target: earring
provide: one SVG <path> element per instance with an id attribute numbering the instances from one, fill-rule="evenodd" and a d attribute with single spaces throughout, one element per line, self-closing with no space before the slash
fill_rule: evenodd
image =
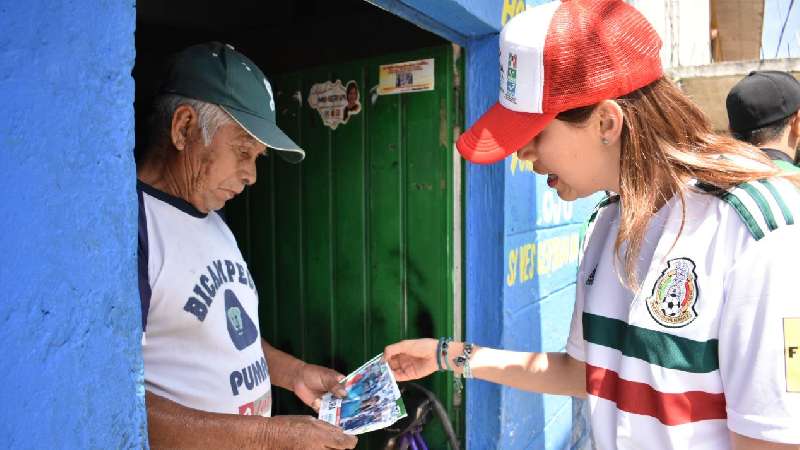
<path id="1" fill-rule="evenodd" d="M 604 137 L 601 139 L 601 143 L 604 145 L 608 145 L 609 143 L 608 139 Z"/>

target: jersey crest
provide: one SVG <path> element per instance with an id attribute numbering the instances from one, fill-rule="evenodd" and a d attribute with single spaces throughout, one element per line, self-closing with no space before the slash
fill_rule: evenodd
<path id="1" fill-rule="evenodd" d="M 695 270 L 695 264 L 690 258 L 677 258 L 667 261 L 667 267 L 653 285 L 652 295 L 646 301 L 648 311 L 655 321 L 663 326 L 671 328 L 685 327 L 697 317 L 695 306 L 698 298 L 697 277 Z"/>

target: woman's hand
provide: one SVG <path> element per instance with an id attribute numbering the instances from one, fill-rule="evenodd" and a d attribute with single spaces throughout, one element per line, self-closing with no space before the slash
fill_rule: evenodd
<path id="1" fill-rule="evenodd" d="M 429 375 L 438 369 L 437 362 L 437 349 L 438 341 L 435 339 L 426 338 L 424 339 L 406 340 L 387 346 L 384 350 L 384 360 L 386 360 L 394 373 L 397 381 L 407 381 L 422 378 Z"/>

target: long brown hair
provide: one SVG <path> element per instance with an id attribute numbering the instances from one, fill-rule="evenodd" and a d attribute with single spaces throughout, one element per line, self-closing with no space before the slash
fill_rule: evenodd
<path id="1" fill-rule="evenodd" d="M 615 254 L 623 263 L 622 282 L 636 293 L 639 283 L 636 266 L 648 223 L 658 207 L 674 195 L 678 195 L 683 213 L 678 238 L 683 230 L 685 218 L 685 199 L 686 181 L 692 179 L 724 189 L 755 180 L 784 175 L 800 187 L 800 176 L 789 175 L 780 171 L 761 150 L 731 137 L 715 133 L 709 120 L 692 101 L 669 80 L 663 77 L 651 84 L 615 100 L 623 110 L 624 120 L 621 137 L 620 172 L 620 224 L 615 243 Z M 597 104 L 562 112 L 556 119 L 579 125 L 588 120 Z M 627 246 L 624 255 L 620 253 L 624 242 Z"/>

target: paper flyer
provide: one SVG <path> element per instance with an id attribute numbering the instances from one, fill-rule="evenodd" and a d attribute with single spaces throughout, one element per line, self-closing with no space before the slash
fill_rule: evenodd
<path id="1" fill-rule="evenodd" d="M 405 406 L 395 379 L 387 363 L 382 361 L 382 354 L 378 354 L 344 379 L 347 396 L 343 398 L 338 398 L 329 393 L 323 396 L 319 413 L 319 419 L 340 427 L 347 434 L 360 434 L 384 428 L 407 416 Z"/>

